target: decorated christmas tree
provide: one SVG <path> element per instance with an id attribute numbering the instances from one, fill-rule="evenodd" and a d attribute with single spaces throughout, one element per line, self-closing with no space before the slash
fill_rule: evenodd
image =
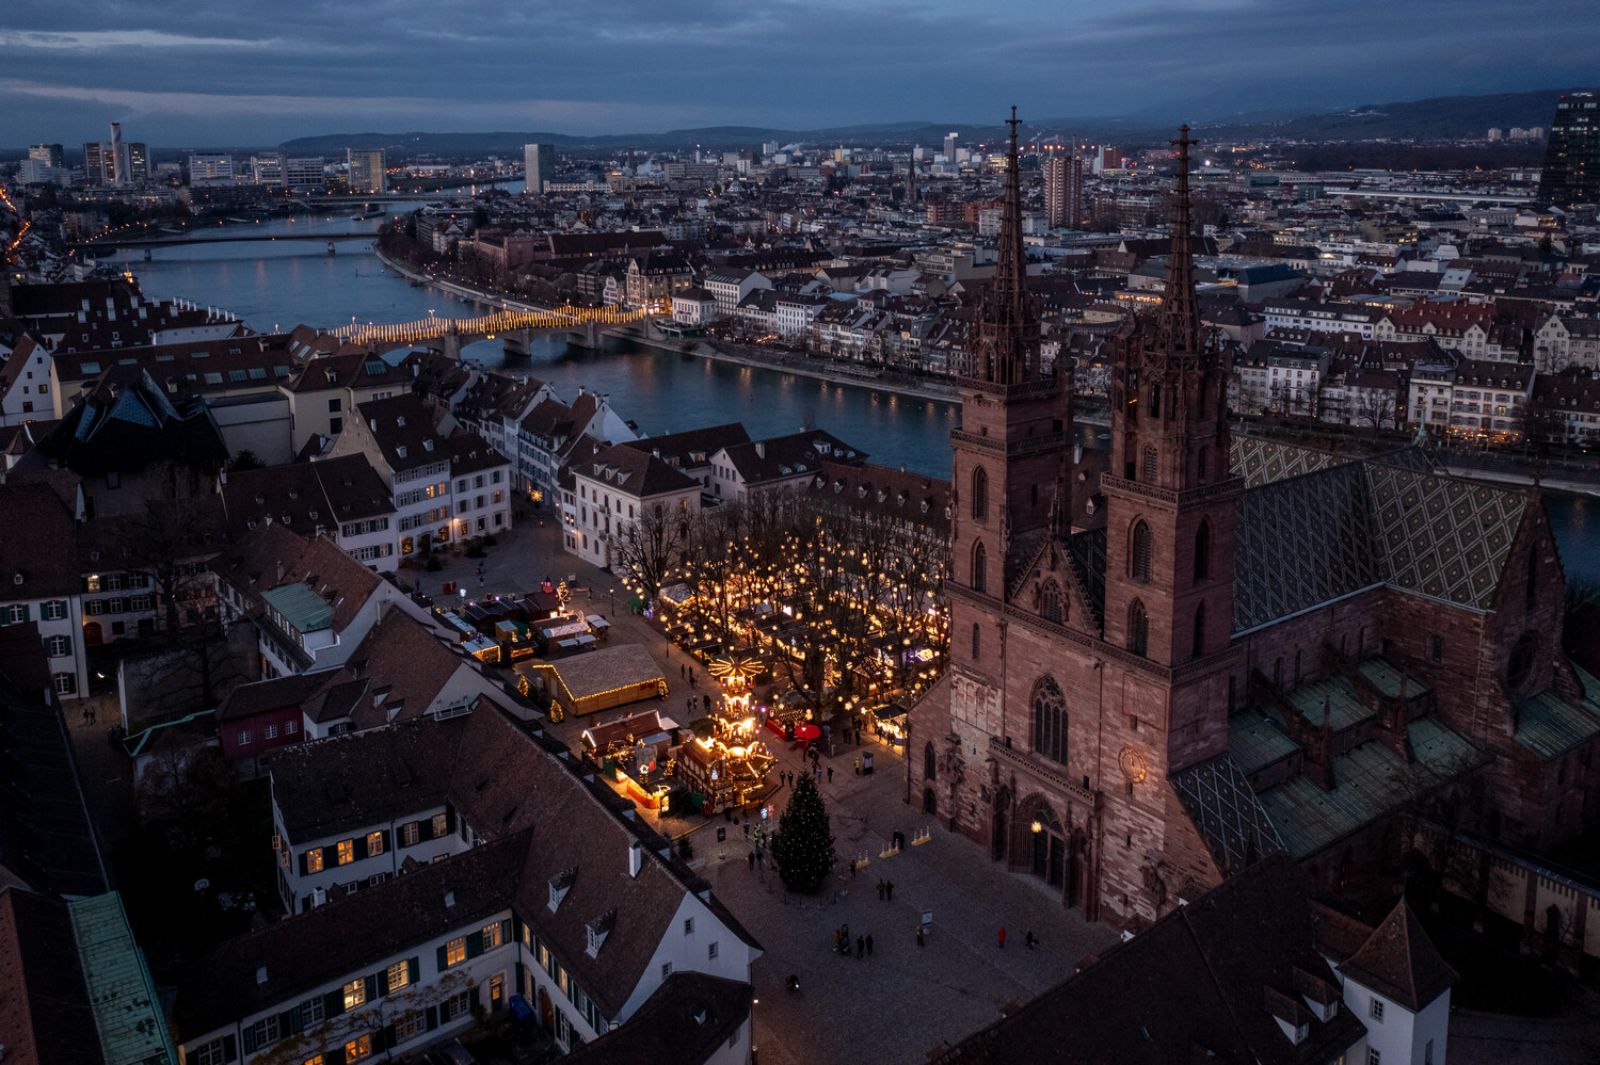
<path id="1" fill-rule="evenodd" d="M 824 884 L 835 861 L 834 842 L 824 802 L 810 774 L 800 774 L 786 809 L 780 817 L 777 835 L 772 844 L 773 856 L 783 883 L 790 890 L 808 894 L 816 892 Z"/>

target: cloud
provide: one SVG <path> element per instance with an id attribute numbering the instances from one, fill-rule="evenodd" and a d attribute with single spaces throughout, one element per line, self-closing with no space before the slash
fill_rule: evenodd
<path id="1" fill-rule="evenodd" d="M 132 30 L 98 30 L 59 32 L 35 32 L 0 29 L 0 48 L 19 50 L 62 51 L 108 51 L 134 48 L 158 50 L 185 49 L 267 49 L 284 46 L 285 42 L 278 38 L 256 39 L 193 36 L 146 29 Z"/>

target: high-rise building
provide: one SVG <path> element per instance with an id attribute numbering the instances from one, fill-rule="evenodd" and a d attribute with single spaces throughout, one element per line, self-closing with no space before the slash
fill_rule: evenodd
<path id="1" fill-rule="evenodd" d="M 87 142 L 83 145 L 84 157 L 84 183 L 91 186 L 99 186 L 107 183 L 107 157 L 109 153 L 100 142 Z"/>
<path id="2" fill-rule="evenodd" d="M 64 148 L 62 144 L 36 144 L 30 146 L 28 150 L 28 159 L 39 162 L 52 169 L 63 169 L 65 165 L 64 156 Z"/>
<path id="3" fill-rule="evenodd" d="M 284 184 L 284 155 L 280 152 L 263 152 L 252 156 L 250 161 L 252 182 L 258 185 L 280 186 Z"/>
<path id="4" fill-rule="evenodd" d="M 1082 162 L 1075 149 L 1056 148 L 1048 152 L 1044 161 L 1045 199 L 1047 221 L 1050 228 L 1076 228 L 1083 223 L 1083 199 L 1084 170 Z"/>
<path id="5" fill-rule="evenodd" d="M 189 158 L 189 184 L 191 188 L 210 187 L 232 185 L 234 181 L 234 169 L 232 156 L 224 153 L 207 153 L 205 154 L 191 154 Z"/>
<path id="6" fill-rule="evenodd" d="M 1593 92 L 1578 92 L 1561 96 L 1550 128 L 1539 198 L 1541 203 L 1560 206 L 1600 201 L 1600 96 Z"/>
<path id="7" fill-rule="evenodd" d="M 347 149 L 348 188 L 351 192 L 361 194 L 382 194 L 386 192 L 386 154 L 384 149 L 365 150 Z"/>
<path id="8" fill-rule="evenodd" d="M 527 144 L 524 149 L 526 182 L 526 191 L 531 194 L 542 194 L 553 174 L 555 156 L 553 144 Z"/>
<path id="9" fill-rule="evenodd" d="M 956 155 L 959 136 L 957 132 L 952 131 L 945 136 L 944 143 L 944 155 L 947 162 L 953 163 L 957 162 Z"/>
<path id="10" fill-rule="evenodd" d="M 110 155 L 109 166 L 111 183 L 119 188 L 129 186 L 131 166 L 128 155 L 128 148 L 122 137 L 121 123 L 113 121 L 110 125 Z"/>
<path id="11" fill-rule="evenodd" d="M 320 188 L 325 185 L 326 175 L 326 166 L 323 157 L 291 157 L 283 160 L 283 184 L 289 188 Z"/>
<path id="12" fill-rule="evenodd" d="M 1487 132 L 1487 140 L 1492 143 L 1499 142 L 1503 139 L 1503 130 L 1499 127 L 1490 127 Z"/>
<path id="13" fill-rule="evenodd" d="M 131 183 L 137 185 L 146 183 L 150 180 L 151 172 L 149 148 L 145 142 L 130 142 L 127 146 L 127 153 L 129 164 L 129 177 Z"/>

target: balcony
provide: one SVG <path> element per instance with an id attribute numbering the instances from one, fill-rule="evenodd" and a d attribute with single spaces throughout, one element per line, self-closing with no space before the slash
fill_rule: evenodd
<path id="1" fill-rule="evenodd" d="M 1007 745 L 998 737 L 991 737 L 989 743 L 990 754 L 1000 762 L 1020 770 L 1038 779 L 1047 780 L 1069 797 L 1086 804 L 1092 809 L 1098 809 L 1100 805 L 1100 794 L 1072 781 L 1066 774 L 1064 768 L 1032 754 L 1023 752 Z"/>

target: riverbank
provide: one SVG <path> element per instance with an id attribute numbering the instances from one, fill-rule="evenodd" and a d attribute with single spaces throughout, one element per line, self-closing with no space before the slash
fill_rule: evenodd
<path id="1" fill-rule="evenodd" d="M 614 326 L 602 330 L 602 334 L 675 354 L 686 354 L 729 364 L 805 377 L 843 386 L 942 403 L 960 403 L 955 387 L 936 382 L 891 381 L 843 370 L 802 357 L 775 356 L 759 349 L 724 341 L 692 340 L 687 347 L 683 340 L 668 340 L 652 335 L 653 331 L 648 325 L 642 330 L 628 326 Z M 534 312 L 548 309 L 430 276 L 398 262 L 374 246 L 374 254 L 385 266 L 410 281 L 432 287 L 470 301 L 502 309 L 524 312 Z"/>

